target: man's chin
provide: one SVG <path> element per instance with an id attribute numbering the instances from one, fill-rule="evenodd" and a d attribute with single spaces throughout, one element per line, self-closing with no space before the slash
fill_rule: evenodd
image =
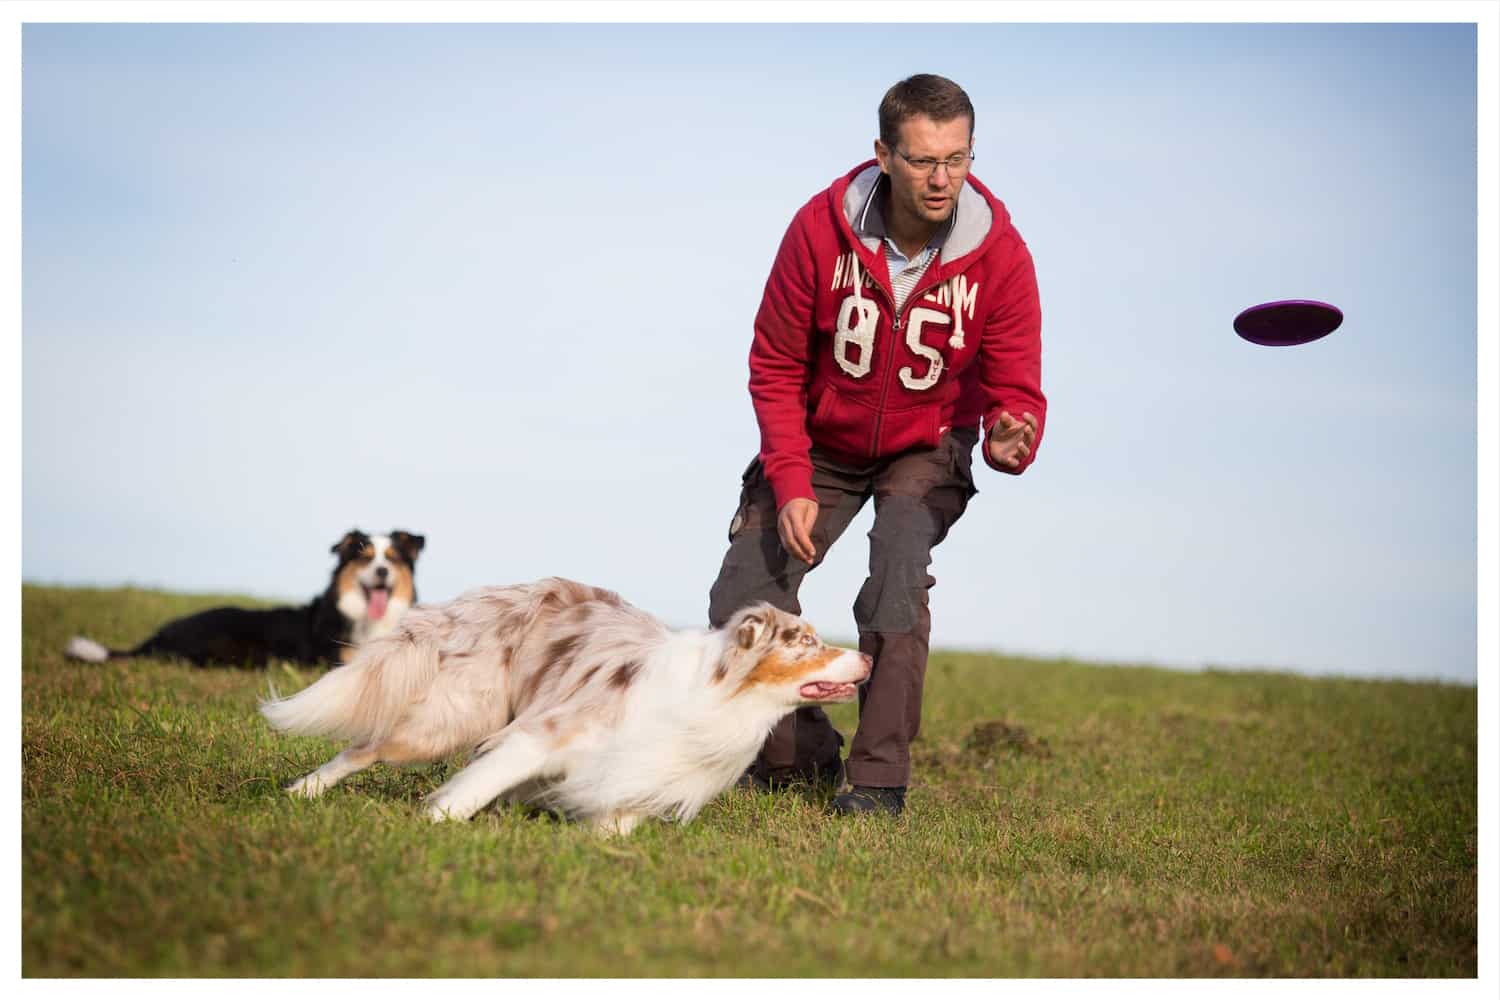
<path id="1" fill-rule="evenodd" d="M 944 223 L 950 218 L 955 204 L 949 199 L 941 208 L 932 208 L 925 204 L 918 205 L 918 214 L 925 221 L 929 223 Z"/>

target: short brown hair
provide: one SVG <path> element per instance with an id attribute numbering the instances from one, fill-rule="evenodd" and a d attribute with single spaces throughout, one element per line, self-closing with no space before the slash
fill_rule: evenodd
<path id="1" fill-rule="evenodd" d="M 899 127 L 905 120 L 924 114 L 939 123 L 951 121 L 960 117 L 968 117 L 971 139 L 974 131 L 974 110 L 969 98 L 962 88 L 952 81 L 934 74 L 917 74 L 901 81 L 890 88 L 883 97 L 879 109 L 880 139 L 885 146 L 894 149 L 899 138 Z"/>

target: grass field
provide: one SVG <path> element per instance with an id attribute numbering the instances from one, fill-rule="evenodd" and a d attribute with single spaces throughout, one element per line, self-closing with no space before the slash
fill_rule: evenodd
<path id="1" fill-rule="evenodd" d="M 22 972 L 24 976 L 463 977 L 1473 977 L 1477 975 L 1477 698 L 1474 687 L 1139 668 L 934 652 L 907 815 L 898 820 L 830 818 L 823 797 L 805 789 L 773 796 L 731 790 L 688 827 L 648 823 L 626 840 L 601 841 L 582 829 L 514 809 L 490 809 L 468 824 L 429 825 L 418 806 L 456 762 L 409 770 L 373 768 L 315 802 L 291 801 L 279 788 L 331 755 L 332 743 L 273 736 L 254 710 L 270 679 L 285 693 L 313 680 L 317 672 L 205 670 L 147 659 L 94 667 L 64 661 L 59 650 L 75 631 L 115 645 L 137 642 L 168 617 L 222 602 L 211 597 L 22 586 Z M 834 720 L 850 735 L 854 710 L 841 705 Z"/>

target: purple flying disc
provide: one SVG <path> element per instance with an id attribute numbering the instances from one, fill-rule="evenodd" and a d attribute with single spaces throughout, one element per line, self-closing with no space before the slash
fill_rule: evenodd
<path id="1" fill-rule="evenodd" d="M 1324 337 L 1339 327 L 1343 319 L 1342 311 L 1330 304 L 1312 300 L 1286 300 L 1264 303 L 1245 309 L 1233 321 L 1234 330 L 1245 340 L 1263 346 L 1289 346 L 1305 344 Z"/>

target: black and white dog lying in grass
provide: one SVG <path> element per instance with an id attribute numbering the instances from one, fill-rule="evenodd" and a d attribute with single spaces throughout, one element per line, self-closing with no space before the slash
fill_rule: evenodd
<path id="1" fill-rule="evenodd" d="M 460 751 L 475 751 L 475 758 L 430 797 L 428 810 L 433 819 L 467 819 L 497 797 L 536 803 L 584 821 L 604 833 L 626 833 L 646 815 L 688 821 L 746 770 L 775 723 L 800 705 L 852 700 L 872 669 L 869 655 L 826 645 L 805 621 L 761 603 L 739 611 L 719 630 L 675 631 L 608 591 L 555 577 L 534 584 L 476 589 L 451 602 L 411 610 L 397 629 L 360 647 L 350 662 L 293 696 L 264 703 L 260 709 L 275 730 L 345 740 L 351 747 L 288 788 L 295 795 L 312 797 L 374 763 L 408 764 L 434 762 Z"/>
<path id="2" fill-rule="evenodd" d="M 360 643 L 393 630 L 416 599 L 414 564 L 426 541 L 423 536 L 397 530 L 388 535 L 368 535 L 352 529 L 330 550 L 339 557 L 327 589 L 307 605 L 254 609 L 231 607 L 215 608 L 174 620 L 132 649 L 115 651 L 87 638 L 74 637 L 65 649 L 68 657 L 89 662 L 140 656 L 179 657 L 197 665 L 262 666 L 274 658 L 309 664 L 345 662 Z"/>

